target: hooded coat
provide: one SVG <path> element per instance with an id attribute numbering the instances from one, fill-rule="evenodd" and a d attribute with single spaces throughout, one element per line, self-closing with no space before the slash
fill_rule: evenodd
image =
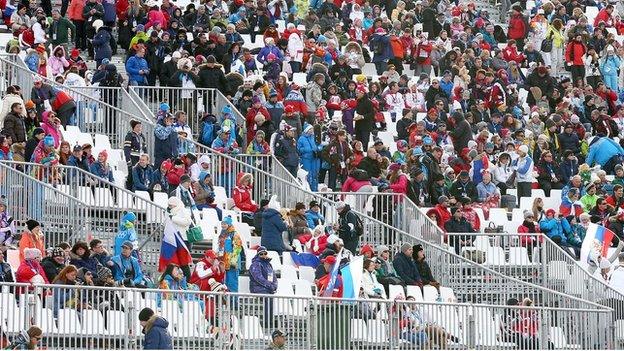
<path id="1" fill-rule="evenodd" d="M 270 205 L 268 206 L 270 207 L 263 211 L 262 216 L 263 219 L 262 226 L 261 245 L 265 247 L 270 251 L 276 251 L 280 253 L 286 250 L 283 242 L 282 233 L 289 229 L 284 222 L 279 211 Z"/>
<path id="2" fill-rule="evenodd" d="M 249 270 L 250 272 L 250 292 L 260 294 L 274 294 L 277 289 L 277 277 L 270 262 L 270 259 L 263 259 L 258 254 L 252 259 L 252 263 Z"/>
<path id="3" fill-rule="evenodd" d="M 112 56 L 112 49 L 110 43 L 111 39 L 111 35 L 109 29 L 104 26 L 99 28 L 99 29 L 95 35 L 92 42 L 94 50 L 94 58 L 96 61 L 100 61 L 106 58 L 110 60 Z"/>
<path id="4" fill-rule="evenodd" d="M 53 75 L 63 74 L 66 68 L 69 68 L 70 64 L 66 58 L 66 53 L 64 47 L 59 45 L 53 49 L 53 53 L 48 60 L 48 65 Z M 53 54 L 60 50 L 62 56 L 58 57 Z"/>
<path id="5" fill-rule="evenodd" d="M 143 345 L 143 349 L 148 350 L 173 350 L 172 339 L 167 330 L 169 322 L 163 318 L 156 315 L 153 315 L 147 322 L 143 330 L 145 336 Z"/>
<path id="6" fill-rule="evenodd" d="M 308 177 L 307 175 L 308 182 L 312 191 L 317 191 L 318 187 L 318 174 L 320 170 L 320 159 L 317 155 L 322 150 L 321 146 L 316 144 L 314 133 L 310 135 L 304 133 L 299 138 L 297 144 L 297 149 L 301 158 L 302 168 L 308 172 Z"/>

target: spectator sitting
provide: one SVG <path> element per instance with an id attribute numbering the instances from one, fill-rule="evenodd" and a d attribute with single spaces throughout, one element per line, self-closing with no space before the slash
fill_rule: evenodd
<path id="1" fill-rule="evenodd" d="M 363 271 L 362 285 L 364 292 L 368 298 L 382 299 L 386 299 L 386 293 L 382 284 L 377 281 L 377 277 L 375 271 L 375 264 L 376 258 L 371 259 L 365 259 L 363 266 L 364 273 Z"/>
<path id="2" fill-rule="evenodd" d="M 49 284 L 49 281 L 43 268 L 40 263 L 42 256 L 42 252 L 36 248 L 26 248 L 24 251 L 24 256 L 15 274 L 17 284 L 18 283 L 41 284 Z"/>
<path id="3" fill-rule="evenodd" d="M 305 205 L 299 201 L 295 206 L 295 208 L 288 213 L 290 224 L 290 232 L 293 238 L 299 239 L 300 236 L 307 234 L 310 232 L 305 214 Z"/>
<path id="4" fill-rule="evenodd" d="M 393 262 L 393 266 L 397 274 L 405 284 L 410 285 L 415 285 L 422 286 L 423 283 L 416 265 L 412 258 L 413 249 L 410 244 L 405 243 L 401 245 L 400 252 L 395 255 Z"/>
<path id="5" fill-rule="evenodd" d="M 98 177 L 106 180 L 112 183 L 114 182 L 112 169 L 107 161 L 108 157 L 108 154 L 106 150 L 102 150 L 98 155 L 97 161 L 91 164 L 90 168 L 90 172 Z"/>
<path id="6" fill-rule="evenodd" d="M 314 228 L 311 235 L 302 235 L 299 239 L 306 249 L 306 251 L 318 256 L 326 250 L 327 246 L 327 241 L 328 237 L 325 231 L 325 227 L 323 225 L 319 225 Z"/>
<path id="7" fill-rule="evenodd" d="M 253 201 L 252 196 L 253 184 L 252 186 L 253 178 L 250 173 L 242 173 L 238 175 L 237 185 L 234 189 L 233 194 L 233 198 L 235 205 L 240 211 L 249 212 L 254 212 L 258 209 L 258 205 Z"/>
<path id="8" fill-rule="evenodd" d="M 10 264 L 5 261 L 5 253 L 7 248 L 5 246 L 1 246 L 3 247 L 0 247 L 0 283 L 13 283 L 14 281 L 12 269 L 10 265 Z"/>
<path id="9" fill-rule="evenodd" d="M 91 257 L 91 253 L 88 246 L 86 242 L 83 241 L 79 241 L 74 244 L 70 253 L 70 264 L 76 266 L 76 269 L 85 268 L 92 273 L 96 277 L 100 264 L 98 260 L 93 257 Z"/>
<path id="10" fill-rule="evenodd" d="M 305 212 L 305 216 L 307 220 L 307 226 L 310 228 L 314 228 L 319 225 L 325 225 L 325 219 L 320 211 L 320 207 L 317 201 L 313 200 L 309 204 L 309 209 Z"/>
<path id="11" fill-rule="evenodd" d="M 155 172 L 153 168 L 149 163 L 149 155 L 143 153 L 139 158 L 137 164 L 132 167 L 132 181 L 133 191 L 145 191 L 152 192 L 152 181 L 154 177 Z"/>
<path id="12" fill-rule="evenodd" d="M 174 263 L 169 263 L 160 278 L 158 288 L 164 290 L 198 290 L 196 285 L 187 283 L 187 280 L 179 266 Z M 182 307 L 183 301 L 196 300 L 198 295 L 169 292 L 165 292 L 157 295 L 158 305 L 161 305 L 162 299 L 169 300 L 176 300 L 181 308 Z"/>
<path id="13" fill-rule="evenodd" d="M 33 350 L 37 349 L 38 344 L 43 338 L 43 331 L 38 327 L 33 325 L 26 331 L 22 331 L 15 337 L 11 343 L 7 348 L 9 350 Z M 24 6 L 23 4 L 19 4 L 20 6 Z"/>
<path id="14" fill-rule="evenodd" d="M 445 229 L 447 233 L 474 233 L 475 231 L 469 222 L 464 217 L 463 211 L 457 207 L 451 208 L 452 218 L 448 220 L 445 224 Z M 466 246 L 470 246 L 474 239 L 473 235 L 460 236 L 454 235 L 449 235 L 449 244 L 455 248 L 455 252 L 458 256 L 461 252 L 461 247 Z"/>
<path id="15" fill-rule="evenodd" d="M 219 220 L 222 220 L 222 211 L 220 207 L 215 203 L 215 196 L 213 183 L 211 175 L 208 171 L 202 170 L 199 175 L 199 178 L 197 182 L 193 182 L 192 185 L 195 195 L 194 200 L 196 204 L 198 210 L 209 209 L 214 209 L 217 214 Z"/>
<path id="16" fill-rule="evenodd" d="M 138 260 L 131 255 L 134 249 L 133 243 L 129 241 L 125 241 L 121 246 L 121 253 L 111 258 L 113 265 L 113 274 L 116 283 L 122 286 L 129 287 L 145 288 L 146 284 L 144 276 Z"/>
<path id="17" fill-rule="evenodd" d="M 71 288 L 53 288 L 53 296 L 54 300 L 53 311 L 55 317 L 58 317 L 58 313 L 60 309 L 70 308 L 77 309 L 90 308 L 89 303 L 82 302 L 81 298 L 85 298 L 88 296 L 79 296 L 79 291 Z M 78 270 L 74 265 L 69 265 L 60 271 L 53 283 L 56 285 L 61 285 L 74 286 L 78 285 L 77 278 Z"/>
<path id="18" fill-rule="evenodd" d="M 90 174 L 90 167 L 87 159 L 84 155 L 82 146 L 76 144 L 73 148 L 72 153 L 67 162 L 67 166 L 71 166 L 76 167 Z M 80 185 L 84 185 L 86 179 L 84 173 L 79 173 L 74 177 L 69 178 L 72 179 L 77 179 Z"/>
<path id="19" fill-rule="evenodd" d="M 436 281 L 432 274 L 431 269 L 428 264 L 425 260 L 426 259 L 423 246 L 421 244 L 413 245 L 412 251 L 413 249 L 412 257 L 415 263 L 418 270 L 419 276 L 421 277 L 423 285 L 430 285 L 434 287 L 439 290 L 440 286 L 440 283 Z M 453 300 L 449 302 L 454 302 Z"/>
<path id="20" fill-rule="evenodd" d="M 97 239 L 94 239 L 89 242 L 89 247 L 91 251 L 91 256 L 99 262 L 99 264 L 105 267 L 109 266 L 111 257 L 106 250 L 101 240 Z M 98 279 L 102 279 L 103 278 L 96 274 Z"/>

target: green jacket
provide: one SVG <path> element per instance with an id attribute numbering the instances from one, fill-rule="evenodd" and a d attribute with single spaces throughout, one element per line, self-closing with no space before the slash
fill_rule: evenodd
<path id="1" fill-rule="evenodd" d="M 136 34 L 131 40 L 129 48 L 130 49 L 140 41 L 138 40 L 143 40 L 144 43 L 147 43 L 149 40 L 149 36 L 144 32 L 140 32 Z"/>
<path id="2" fill-rule="evenodd" d="M 71 29 L 71 37 L 72 41 L 75 39 L 76 28 L 74 24 L 66 18 L 62 17 L 57 21 L 52 21 L 49 27 L 48 35 L 51 39 L 51 43 L 55 46 L 61 44 L 65 44 L 69 43 L 69 38 L 68 33 Z"/>
<path id="3" fill-rule="evenodd" d="M 580 201 L 583 206 L 584 210 L 587 212 L 591 211 L 595 206 L 597 201 L 598 197 L 597 195 L 592 195 L 586 194 L 580 198 Z"/>

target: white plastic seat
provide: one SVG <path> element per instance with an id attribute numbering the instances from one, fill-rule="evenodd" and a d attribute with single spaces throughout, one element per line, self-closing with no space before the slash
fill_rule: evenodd
<path id="1" fill-rule="evenodd" d="M 255 250 L 249 249 L 245 249 L 246 264 L 246 269 L 249 270 L 251 266 L 252 260 L 256 255 L 257 251 Z"/>
<path id="2" fill-rule="evenodd" d="M 280 272 L 281 274 L 281 278 L 286 279 L 292 281 L 298 280 L 298 276 L 297 271 L 295 267 L 290 265 L 282 265 L 281 268 Z M 287 254 L 283 255 L 286 256 L 290 256 Z"/>
<path id="3" fill-rule="evenodd" d="M 558 198 L 560 201 L 562 197 L 562 189 L 552 189 L 550 195 L 551 198 Z"/>
<path id="4" fill-rule="evenodd" d="M 95 206 L 100 207 L 115 207 L 115 202 L 111 193 L 110 189 L 106 188 L 96 187 L 95 190 Z"/>
<path id="5" fill-rule="evenodd" d="M 300 266 L 299 269 L 299 273 L 300 279 L 306 280 L 312 284 L 314 284 L 315 276 L 315 269 L 311 267 L 307 266 Z"/>
<path id="6" fill-rule="evenodd" d="M 382 320 L 372 319 L 368 320 L 367 327 L 367 334 L 368 336 L 366 342 L 373 344 L 383 344 L 388 343 L 389 340 L 387 326 Z"/>
<path id="7" fill-rule="evenodd" d="M 182 314 L 183 318 L 180 318 L 176 327 L 176 332 L 173 336 L 184 338 L 198 337 L 200 334 L 197 330 L 205 330 L 206 326 L 205 322 L 204 313 L 198 300 L 184 300 L 182 304 Z"/>
<path id="8" fill-rule="evenodd" d="M 273 313 L 276 315 L 294 316 L 294 311 L 291 304 L 290 299 L 282 297 L 277 297 L 273 299 Z M 278 286 L 275 295 L 282 296 L 294 296 L 293 284 L 290 280 L 278 279 Z"/>
<path id="9" fill-rule="evenodd" d="M 270 263 L 275 271 L 281 271 L 282 264 L 281 261 L 280 255 L 275 251 L 268 251 L 268 255 L 271 259 Z"/>
<path id="10" fill-rule="evenodd" d="M 128 330 L 127 322 L 127 318 L 126 314 L 122 311 L 112 310 L 107 310 L 107 320 L 108 322 L 106 330 L 107 330 L 107 335 L 115 336 L 119 336 L 127 334 Z"/>
<path id="11" fill-rule="evenodd" d="M 553 344 L 556 349 L 566 350 L 573 349 L 581 349 L 581 345 L 575 344 L 569 344 L 564 332 L 560 327 L 550 327 L 550 340 Z"/>
<path id="12" fill-rule="evenodd" d="M 411 296 L 415 298 L 415 301 L 420 302 L 421 302 L 425 301 L 423 297 L 423 294 L 419 286 L 409 285 L 406 288 L 407 297 Z"/>
<path id="13" fill-rule="evenodd" d="M 242 321 L 242 325 L 241 336 L 243 340 L 268 340 L 269 337 L 265 335 L 258 316 L 243 316 Z"/>
<path id="14" fill-rule="evenodd" d="M 117 196 L 116 200 L 117 204 L 117 207 L 130 210 L 135 209 L 142 210 L 146 210 L 148 204 L 144 201 L 141 201 L 137 199 L 136 204 L 134 198 L 131 193 L 122 191 L 117 191 Z M 140 195 L 135 193 L 137 198 L 144 198 Z M 148 195 L 146 200 L 150 199 L 149 198 L 149 194 L 147 192 L 143 192 Z"/>
<path id="15" fill-rule="evenodd" d="M 426 286 L 423 286 L 423 295 L 424 301 L 429 302 L 435 302 L 438 298 L 438 292 L 436 288 L 432 286 L 428 285 L 424 285 Z"/>
<path id="16" fill-rule="evenodd" d="M 511 247 L 509 250 L 509 264 L 512 265 L 532 265 L 532 264 L 529 258 L 527 249 L 524 247 Z"/>
<path id="17" fill-rule="evenodd" d="M 535 198 L 533 197 L 521 197 L 520 200 L 520 209 L 523 211 L 527 210 L 531 211 L 532 209 L 533 203 Z M 546 198 L 544 198 L 544 202 L 546 205 Z"/>
<path id="18" fill-rule="evenodd" d="M 90 187 L 83 186 L 79 186 L 78 189 L 78 196 L 79 200 L 90 206 L 95 206 L 95 200 L 93 194 L 93 193 Z"/>
<path id="19" fill-rule="evenodd" d="M 500 247 L 489 247 L 486 252 L 486 259 L 484 264 L 487 265 L 505 265 L 506 263 L 504 250 Z"/>
<path id="20" fill-rule="evenodd" d="M 83 329 L 82 333 L 88 335 L 107 335 L 104 319 L 99 310 L 87 309 L 81 311 L 82 317 L 82 325 Z"/>
<path id="21" fill-rule="evenodd" d="M 21 331 L 24 327 L 24 314 L 18 306 L 15 299 L 15 295 L 11 293 L 7 292 L 2 292 L 0 295 L 0 306 L 3 306 L 0 309 L 0 326 L 8 332 L 11 333 L 16 333 Z"/>
<path id="22" fill-rule="evenodd" d="M 166 193 L 162 192 L 154 192 L 153 195 L 154 203 L 163 205 L 165 207 L 168 202 L 169 197 Z"/>
<path id="23" fill-rule="evenodd" d="M 624 341 L 624 320 L 620 319 L 615 321 L 615 334 L 616 342 L 621 343 L 623 343 Z"/>
<path id="24" fill-rule="evenodd" d="M 507 214 L 507 210 L 503 208 L 491 208 L 489 211 L 489 221 L 492 222 L 497 225 L 504 225 L 508 220 Z"/>
<path id="25" fill-rule="evenodd" d="M 524 221 L 524 213 L 522 209 L 518 208 L 514 208 L 513 210 L 512 208 L 512 216 L 511 221 L 517 222 L 520 221 L 520 222 Z"/>
<path id="26" fill-rule="evenodd" d="M 175 329 L 182 318 L 181 319 L 179 305 L 177 300 L 167 300 L 163 299 L 161 302 L 161 307 L 162 315 L 169 323 L 168 328 L 167 328 L 170 334 L 175 334 Z"/>
<path id="27" fill-rule="evenodd" d="M 487 252 L 487 251 L 491 246 L 489 238 L 487 235 L 477 235 L 474 240 L 473 245 L 476 249 Z"/>
<path id="28" fill-rule="evenodd" d="M 457 302 L 457 299 L 452 288 L 448 287 L 440 287 L 440 297 L 443 302 Z"/>
<path id="29" fill-rule="evenodd" d="M 362 319 L 351 319 L 351 341 L 356 342 L 363 342 L 367 341 L 368 331 L 366 321 Z"/>
<path id="30" fill-rule="evenodd" d="M 58 319 L 57 317 L 58 325 L 58 330 L 59 334 L 66 335 L 71 335 L 80 334 L 82 331 L 81 323 L 78 316 L 77 311 L 73 309 L 60 309 L 58 312 Z"/>
<path id="31" fill-rule="evenodd" d="M 388 298 L 391 302 L 395 300 L 397 296 L 401 296 L 405 297 L 405 293 L 402 285 L 390 285 L 388 286 L 389 294 Z"/>
<path id="32" fill-rule="evenodd" d="M 93 146 L 101 150 L 111 150 L 112 148 L 109 137 L 107 135 L 99 134 L 95 134 L 94 141 L 95 145 Z"/>
<path id="33" fill-rule="evenodd" d="M 250 280 L 249 276 L 239 276 L 238 284 L 239 292 L 240 293 L 250 293 Z"/>
<path id="34" fill-rule="evenodd" d="M 251 236 L 251 230 L 250 226 L 246 223 L 242 222 L 237 222 L 239 223 L 234 223 L 234 227 L 236 231 L 241 237 L 244 241 L 248 241 L 248 240 Z"/>
<path id="35" fill-rule="evenodd" d="M 495 349 L 516 347 L 514 343 L 507 343 L 499 341 L 497 337 L 497 333 L 499 329 L 492 316 L 489 310 L 484 308 L 480 308 L 474 311 L 475 322 L 476 342 L 477 348 L 495 348 Z"/>
<path id="36" fill-rule="evenodd" d="M 58 330 L 56 326 L 52 310 L 48 308 L 41 308 L 38 312 L 36 316 L 36 325 L 40 327 L 45 335 L 49 335 L 58 334 Z"/>
<path id="37" fill-rule="evenodd" d="M 77 143 L 81 145 L 83 145 L 88 144 L 92 146 L 94 145 L 93 140 L 90 133 L 81 133 L 79 135 L 78 133 Z"/>
<path id="38" fill-rule="evenodd" d="M 299 280 L 294 280 L 295 295 L 297 296 L 304 297 L 313 297 L 312 287 L 311 283 L 305 280 L 297 279 Z"/>

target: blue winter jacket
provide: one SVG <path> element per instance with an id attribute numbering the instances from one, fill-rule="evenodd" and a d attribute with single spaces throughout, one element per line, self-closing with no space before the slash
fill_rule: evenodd
<path id="1" fill-rule="evenodd" d="M 113 169 L 109 166 L 108 170 L 105 170 L 102 164 L 98 161 L 95 161 L 90 167 L 90 172 L 98 177 L 106 180 L 110 182 L 114 182 L 112 170 Z"/>
<path id="2" fill-rule="evenodd" d="M 387 61 L 395 57 L 393 55 L 389 37 L 387 35 L 383 35 L 376 33 L 370 37 L 369 41 L 369 45 L 374 53 L 372 60 L 373 63 Z M 375 49 L 379 46 L 384 48 L 379 52 Z"/>
<path id="3" fill-rule="evenodd" d="M 143 331 L 145 335 L 144 339 L 143 348 L 145 350 L 173 350 L 172 340 L 167 330 L 169 323 L 168 321 L 161 317 L 154 315 L 148 321 Z"/>
<path id="4" fill-rule="evenodd" d="M 272 251 L 283 252 L 285 249 L 282 237 L 282 233 L 288 229 L 281 217 L 281 215 L 277 210 L 270 208 L 263 211 L 262 216 L 263 218 L 261 236 L 261 245 Z"/>
<path id="5" fill-rule="evenodd" d="M 165 126 L 163 121 L 160 121 L 156 126 L 154 130 L 155 137 L 155 146 L 154 150 L 155 160 L 155 164 L 159 167 L 163 160 L 176 156 L 177 156 L 178 152 L 178 136 L 175 130 L 174 126 Z"/>
<path id="6" fill-rule="evenodd" d="M 115 22 L 116 20 L 116 1 L 114 0 L 105 0 L 101 2 L 104 10 L 104 16 L 103 20 L 105 23 L 108 22 Z"/>
<path id="7" fill-rule="evenodd" d="M 277 278 L 269 259 L 262 259 L 257 255 L 252 259 L 252 263 L 250 267 L 250 292 L 260 294 L 274 294 L 277 289 Z"/>
<path id="8" fill-rule="evenodd" d="M 309 228 L 313 229 L 318 225 L 324 224 L 325 220 L 322 214 L 311 210 L 306 210 L 305 215 L 307 220 L 307 224 Z"/>
<path id="9" fill-rule="evenodd" d="M 132 176 L 134 191 L 149 191 L 152 182 L 154 171 L 151 164 L 144 168 L 138 165 L 132 168 Z"/>
<path id="10" fill-rule="evenodd" d="M 146 84 L 147 80 L 146 75 L 139 74 L 140 70 L 149 71 L 148 64 L 144 57 L 139 57 L 135 55 L 129 58 L 126 63 L 125 67 L 129 77 L 129 81 L 133 81 L 139 84 Z"/>
<path id="11" fill-rule="evenodd" d="M 603 137 L 598 140 L 592 143 L 589 148 L 589 152 L 585 163 L 592 166 L 594 162 L 604 167 L 604 166 L 613 156 L 618 155 L 624 155 L 624 149 L 617 143 L 614 140 L 607 137 Z"/>
<path id="12" fill-rule="evenodd" d="M 105 58 L 110 59 L 112 55 L 112 49 L 110 45 L 111 36 L 109 30 L 102 28 L 100 28 L 94 37 L 92 42 L 94 49 L 94 56 L 95 60 L 101 60 Z"/>
<path id="13" fill-rule="evenodd" d="M 617 76 L 620 65 L 620 60 L 618 56 L 614 55 L 610 56 L 608 56 L 604 57 L 604 59 L 600 61 L 600 71 L 602 72 L 603 76 Z"/>
<path id="14" fill-rule="evenodd" d="M 566 233 L 570 233 L 572 229 L 567 219 L 563 218 L 555 218 L 549 219 L 545 217 L 539 223 L 540 228 L 543 233 L 551 239 L 558 237 L 562 238 L 561 239 L 561 244 L 566 244 L 567 242 L 566 236 L 567 237 Z"/>
<path id="15" fill-rule="evenodd" d="M 125 278 L 124 276 L 125 268 L 123 267 L 132 267 L 134 271 L 134 277 L 133 282 L 135 285 L 144 283 L 144 275 L 140 266 L 139 262 L 136 258 L 131 256 L 128 258 L 122 257 L 121 255 L 117 255 L 112 257 L 111 261 L 113 262 L 113 272 L 114 280 L 118 283 L 122 283 Z"/>
<path id="16" fill-rule="evenodd" d="M 280 50 L 277 46 L 273 45 L 269 46 L 266 46 L 260 50 L 260 51 L 257 56 L 257 61 L 263 64 L 263 65 L 266 64 L 267 58 L 270 53 L 273 53 L 281 63 L 283 60 L 283 56 Z"/>
<path id="17" fill-rule="evenodd" d="M 316 144 L 314 135 L 310 135 L 302 134 L 299 138 L 297 144 L 297 149 L 301 159 L 306 159 L 310 160 L 315 159 L 315 152 L 321 150 L 322 148 Z"/>

